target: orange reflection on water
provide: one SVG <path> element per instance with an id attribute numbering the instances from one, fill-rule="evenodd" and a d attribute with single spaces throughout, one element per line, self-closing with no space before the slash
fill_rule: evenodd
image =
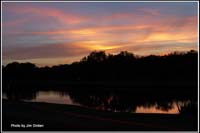
<path id="1" fill-rule="evenodd" d="M 156 106 L 147 107 L 141 106 L 139 106 L 137 107 L 135 112 L 138 113 L 155 113 L 170 114 L 179 114 L 179 111 L 177 106 L 175 104 L 172 109 L 166 110 L 164 110 L 156 108 Z"/>

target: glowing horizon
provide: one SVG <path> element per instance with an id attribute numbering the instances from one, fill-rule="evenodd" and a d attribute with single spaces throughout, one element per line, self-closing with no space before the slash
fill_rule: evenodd
<path id="1" fill-rule="evenodd" d="M 60 64 L 65 64 L 80 60 L 83 57 L 87 55 L 92 51 L 97 50 L 103 50 L 107 53 L 118 53 L 121 51 L 128 51 L 138 55 L 159 54 L 163 54 L 178 51 L 198 50 L 198 25 L 197 2 L 152 2 L 110 3 L 67 3 L 3 3 L 2 8 L 3 12 L 2 21 L 2 37 L 3 35 L 2 45 L 3 65 L 13 61 L 24 62 L 33 62 L 40 66 L 50 66 Z"/>

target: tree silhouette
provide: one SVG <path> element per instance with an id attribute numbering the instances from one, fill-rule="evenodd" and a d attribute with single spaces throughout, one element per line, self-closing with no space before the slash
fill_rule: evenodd
<path id="1" fill-rule="evenodd" d="M 88 56 L 83 58 L 81 61 L 84 62 L 92 63 L 101 62 L 105 60 L 106 60 L 107 57 L 105 51 L 95 51 L 91 52 Z"/>
<path id="2" fill-rule="evenodd" d="M 175 52 L 167 55 L 161 56 L 152 55 L 146 56 L 136 56 L 128 51 L 123 51 L 118 54 L 114 55 L 110 54 L 108 55 L 103 51 L 93 51 L 87 56 L 81 59 L 81 61 L 72 63 L 72 64 L 59 65 L 51 67 L 38 67 L 31 63 L 16 63 L 18 62 L 11 63 L 3 67 L 3 82 L 12 81 L 29 80 L 41 82 L 45 83 L 51 81 L 60 81 L 69 83 L 70 82 L 83 82 L 88 83 L 99 82 L 128 82 L 126 85 L 130 84 L 135 85 L 139 84 L 148 86 L 151 85 L 157 86 L 158 85 L 171 86 L 180 85 L 185 83 L 189 84 L 191 88 L 195 88 L 197 85 L 197 71 L 198 55 L 196 51 L 192 50 L 187 52 Z"/>

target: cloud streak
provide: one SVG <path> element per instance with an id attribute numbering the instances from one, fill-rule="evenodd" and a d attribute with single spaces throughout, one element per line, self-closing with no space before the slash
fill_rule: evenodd
<path id="1" fill-rule="evenodd" d="M 122 50 L 127 50 L 135 53 L 144 55 L 151 54 L 157 54 L 170 52 L 180 50 L 180 51 L 192 49 L 197 49 L 197 42 L 198 36 L 197 32 L 198 26 L 197 14 L 195 13 L 197 9 L 192 7 L 194 4 L 186 3 L 183 5 L 177 3 L 176 8 L 171 5 L 164 5 L 160 4 L 154 5 L 150 4 L 138 5 L 137 8 L 133 2 L 131 6 L 123 4 L 123 10 L 118 11 L 119 5 L 105 5 L 96 11 L 92 10 L 92 5 L 97 7 L 98 3 L 83 4 L 70 4 L 66 3 L 54 5 L 42 4 L 19 4 L 7 3 L 3 7 L 3 58 L 6 62 L 9 60 L 36 60 L 41 63 L 39 60 L 47 60 L 59 58 L 60 60 L 67 59 L 71 61 L 87 54 L 93 50 L 104 50 L 111 53 L 116 53 Z M 191 10 L 186 11 L 182 10 L 183 7 Z M 169 11 L 168 9 L 173 9 L 173 11 Z"/>
<path id="2" fill-rule="evenodd" d="M 85 21 L 86 19 L 86 18 L 79 15 L 66 12 L 63 11 L 59 9 L 47 7 L 36 7 L 32 6 L 24 7 L 18 6 L 14 5 L 16 6 L 11 6 L 13 7 L 8 9 L 10 9 L 9 11 L 16 14 L 21 15 L 29 15 L 33 17 L 34 20 L 34 17 L 38 18 L 51 17 L 56 20 L 63 24 L 77 24 Z"/>

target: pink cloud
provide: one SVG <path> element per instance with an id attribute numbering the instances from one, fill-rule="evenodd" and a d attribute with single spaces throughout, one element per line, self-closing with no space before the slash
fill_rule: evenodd
<path id="1" fill-rule="evenodd" d="M 45 18 L 47 17 L 51 17 L 63 24 L 78 24 L 87 20 L 87 18 L 79 15 L 67 12 L 65 12 L 59 9 L 46 7 L 42 7 L 26 6 L 21 7 L 15 6 L 13 4 L 12 8 L 9 8 L 11 12 L 18 14 L 26 14 L 31 15 L 37 17 Z M 34 19 L 33 17 L 32 19 Z"/>
<path id="2" fill-rule="evenodd" d="M 159 16 L 160 15 L 160 11 L 156 9 L 146 8 L 142 8 L 137 11 L 139 11 L 145 13 L 145 15 Z"/>
<path id="3" fill-rule="evenodd" d="M 28 21 L 27 19 L 18 19 L 16 20 L 5 22 L 2 23 L 3 27 L 5 26 L 6 27 L 14 27 L 22 24 Z"/>
<path id="4" fill-rule="evenodd" d="M 39 46 L 25 47 L 19 47 L 19 46 L 14 48 L 8 49 L 4 49 L 3 54 L 3 59 L 16 59 L 18 60 L 31 59 L 50 58 L 67 57 L 71 57 L 77 55 L 86 54 L 84 53 L 89 53 L 89 50 L 85 48 L 81 47 L 78 46 L 78 45 L 71 43 L 58 43 L 56 44 L 44 44 Z"/>

